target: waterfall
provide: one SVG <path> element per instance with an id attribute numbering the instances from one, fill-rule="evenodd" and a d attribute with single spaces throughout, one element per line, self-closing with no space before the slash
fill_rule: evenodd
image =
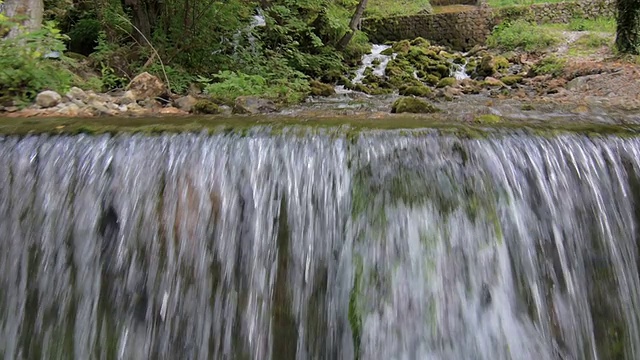
<path id="1" fill-rule="evenodd" d="M 464 79 L 468 79 L 471 77 L 466 73 L 466 69 L 467 61 L 465 57 L 464 59 L 464 63 L 460 64 L 453 62 L 451 63 L 450 76 L 454 78 L 459 81 L 466 80 Z"/>
<path id="2" fill-rule="evenodd" d="M 371 68 L 373 70 L 373 74 L 377 76 L 384 76 L 386 67 L 389 61 L 395 57 L 395 54 L 390 55 L 386 55 L 380 54 L 385 50 L 389 49 L 391 47 L 387 45 L 379 45 L 373 44 L 371 53 L 363 56 L 361 65 L 356 72 L 356 75 L 352 81 L 354 84 L 361 83 L 365 76 L 364 74 L 367 68 Z M 376 59 L 379 63 L 376 65 L 372 65 Z"/>
<path id="3" fill-rule="evenodd" d="M 544 138 L 521 132 L 504 132 L 473 139 L 432 131 L 363 131 L 351 137 L 336 129 L 320 130 L 293 128 L 278 133 L 258 127 L 243 133 L 92 136 L 0 136 L 0 358 L 11 359 L 478 359 L 634 359 L 640 358 L 638 247 L 640 184 L 640 139 L 567 134 Z"/>

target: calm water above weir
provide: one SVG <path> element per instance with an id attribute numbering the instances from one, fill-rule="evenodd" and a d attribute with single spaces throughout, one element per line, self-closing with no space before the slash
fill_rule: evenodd
<path id="1" fill-rule="evenodd" d="M 363 130 L 356 137 L 317 129 L 306 134 L 299 128 L 274 133 L 263 127 L 241 133 L 101 136 L 0 136 L 0 358 L 11 359 L 577 359 L 640 359 L 640 283 L 638 263 L 638 227 L 640 223 L 640 138 L 567 134 L 545 137 L 505 130 L 475 140 L 433 131 Z"/>

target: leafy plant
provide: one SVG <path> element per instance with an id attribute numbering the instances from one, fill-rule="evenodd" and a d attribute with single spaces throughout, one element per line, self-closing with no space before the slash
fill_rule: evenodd
<path id="1" fill-rule="evenodd" d="M 72 73 L 62 65 L 60 61 L 46 58 L 45 55 L 51 52 L 57 52 L 62 54 L 65 49 L 64 41 L 68 39 L 65 35 L 62 35 L 53 22 L 45 22 L 39 31 L 27 31 L 22 27 L 15 37 L 2 39 L 0 43 L 0 99 L 7 99 L 12 98 L 24 101 L 32 100 L 41 90 L 54 90 L 60 92 L 67 91 L 74 77 Z M 21 27 L 13 23 L 4 15 L 0 13 L 0 28 L 11 28 L 15 26 Z"/>
<path id="2" fill-rule="evenodd" d="M 550 30 L 522 20 L 517 20 L 513 22 L 506 22 L 497 26 L 492 32 L 487 41 L 488 46 L 497 47 L 506 50 L 515 50 L 519 48 L 528 51 L 540 51 L 559 43 L 558 37 Z"/>

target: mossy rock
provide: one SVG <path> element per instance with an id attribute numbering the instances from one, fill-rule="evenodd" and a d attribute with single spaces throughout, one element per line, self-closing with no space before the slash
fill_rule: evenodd
<path id="1" fill-rule="evenodd" d="M 529 104 L 524 104 L 521 106 L 521 110 L 526 111 L 531 111 L 535 109 L 533 105 Z"/>
<path id="2" fill-rule="evenodd" d="M 446 78 L 442 78 L 436 85 L 437 88 L 443 88 L 447 86 L 454 86 L 457 82 L 457 80 L 455 78 L 451 77 L 444 77 Z"/>
<path id="3" fill-rule="evenodd" d="M 493 63 L 494 67 L 497 71 L 501 71 L 506 70 L 509 68 L 510 64 L 508 60 L 503 56 L 497 56 L 493 58 Z"/>
<path id="4" fill-rule="evenodd" d="M 448 65 L 442 64 L 438 64 L 436 67 L 437 72 L 439 73 L 441 77 L 448 77 L 450 74 L 450 69 Z"/>
<path id="5" fill-rule="evenodd" d="M 500 116 L 492 114 L 482 114 L 484 115 L 479 115 L 474 118 L 474 122 L 480 124 L 495 124 L 500 123 L 504 120 Z"/>
<path id="6" fill-rule="evenodd" d="M 389 48 L 384 50 L 381 52 L 381 55 L 389 56 L 393 55 L 394 51 L 394 49 L 393 48 Z"/>
<path id="7" fill-rule="evenodd" d="M 315 80 L 311 80 L 313 81 L 310 81 L 311 94 L 315 96 L 331 96 L 335 94 L 335 90 L 333 86 Z"/>
<path id="8" fill-rule="evenodd" d="M 410 41 L 406 40 L 402 40 L 398 42 L 397 42 L 392 45 L 392 48 L 393 52 L 400 54 L 404 54 L 408 53 L 411 47 Z"/>
<path id="9" fill-rule="evenodd" d="M 399 94 L 403 96 L 408 96 L 427 97 L 431 95 L 432 93 L 431 89 L 426 86 L 421 85 L 423 86 L 410 86 L 404 87 L 399 90 Z"/>
<path id="10" fill-rule="evenodd" d="M 219 114 L 220 112 L 219 106 L 217 104 L 210 100 L 204 99 L 200 99 L 194 104 L 193 109 L 194 113 L 201 114 Z"/>
<path id="11" fill-rule="evenodd" d="M 376 59 L 372 60 L 372 64 L 373 66 L 377 66 L 380 65 L 381 61 L 379 58 L 374 58 Z"/>
<path id="12" fill-rule="evenodd" d="M 410 45 L 420 47 L 427 48 L 431 46 L 431 43 L 427 40 L 421 37 L 420 37 L 413 39 L 410 43 Z"/>
<path id="13" fill-rule="evenodd" d="M 433 86 L 436 86 L 440 80 L 440 77 L 433 74 L 427 74 L 423 79 L 425 82 Z"/>
<path id="14" fill-rule="evenodd" d="M 435 113 L 441 110 L 437 108 L 424 100 L 412 97 L 404 97 L 398 99 L 393 103 L 392 108 L 392 113 L 410 113 L 421 114 Z"/>
<path id="15" fill-rule="evenodd" d="M 505 76 L 500 79 L 505 85 L 511 86 L 516 84 L 522 82 L 523 78 L 522 76 L 516 75 L 508 75 L 510 76 Z"/>
<path id="16" fill-rule="evenodd" d="M 481 60 L 478 71 L 479 75 L 484 76 L 491 76 L 497 73 L 500 73 L 505 71 L 509 68 L 510 64 L 506 58 L 502 56 L 498 56 L 484 55 Z"/>

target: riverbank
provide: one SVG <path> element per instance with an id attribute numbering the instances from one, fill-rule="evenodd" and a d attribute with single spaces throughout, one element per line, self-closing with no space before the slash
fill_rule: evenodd
<path id="1" fill-rule="evenodd" d="M 297 105 L 284 105 L 256 96 L 241 96 L 230 102 L 205 94 L 196 85 L 184 96 L 171 94 L 160 79 L 145 72 L 138 76 L 124 89 L 107 93 L 99 93 L 74 87 L 64 95 L 46 91 L 39 95 L 34 103 L 25 107 L 0 106 L 0 118 L 88 118 L 95 117 L 158 118 L 208 114 L 227 118 L 238 115 L 276 114 L 282 117 L 320 118 L 361 117 L 382 118 L 398 110 L 397 102 L 411 99 L 412 103 L 427 104 L 427 118 L 462 123 L 500 122 L 504 119 L 538 121 L 570 121 L 621 124 L 640 124 L 640 67 L 636 59 L 617 57 L 612 48 L 613 33 L 592 30 L 597 24 L 580 24 L 589 30 L 571 30 L 575 25 L 550 25 L 539 28 L 550 40 L 547 46 L 536 45 L 525 51 L 529 43 L 505 48 L 498 35 L 489 47 L 478 47 L 464 53 L 431 44 L 423 39 L 406 40 L 374 47 L 373 53 L 364 57 L 361 66 L 349 74 L 327 77 L 326 82 L 312 81 L 309 98 Z M 401 111 L 420 112 L 404 105 Z"/>

